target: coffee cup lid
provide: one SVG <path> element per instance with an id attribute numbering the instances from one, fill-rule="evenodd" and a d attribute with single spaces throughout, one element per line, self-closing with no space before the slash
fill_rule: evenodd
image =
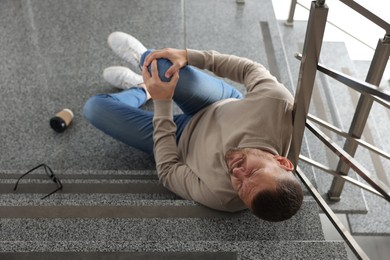
<path id="1" fill-rule="evenodd" d="M 65 111 L 66 111 L 71 114 L 71 116 L 73 119 L 74 115 L 73 113 L 70 109 L 66 108 L 62 110 Z"/>

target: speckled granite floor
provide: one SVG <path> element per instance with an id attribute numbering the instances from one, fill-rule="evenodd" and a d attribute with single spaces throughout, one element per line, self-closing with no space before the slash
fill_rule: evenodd
<path id="1" fill-rule="evenodd" d="M 0 2 L 0 47 L 0 72 L 2 101 L 0 105 L 0 136 L 2 143 L 0 153 L 0 170 L 27 169 L 41 162 L 45 162 L 58 169 L 152 169 L 154 165 L 152 160 L 146 155 L 135 150 L 106 136 L 88 124 L 81 114 L 84 103 L 91 95 L 115 91 L 103 81 L 101 74 L 104 68 L 113 65 L 129 65 L 115 56 L 107 44 L 107 36 L 113 31 L 124 31 L 137 37 L 149 48 L 173 47 L 178 48 L 213 49 L 248 57 L 267 65 L 268 61 L 260 21 L 267 22 L 275 20 L 272 10 L 271 1 L 249 1 L 243 5 L 221 1 L 187 1 L 171 0 L 149 1 L 106 1 L 102 0 L 90 1 L 71 0 L 67 1 L 53 0 L 47 1 L 25 0 L 21 1 L 5 0 Z M 64 108 L 70 109 L 76 114 L 72 124 L 63 134 L 58 134 L 49 127 L 49 119 Z M 274 59 L 271 69 L 276 73 L 287 70 L 282 59 Z M 271 42 L 277 56 L 283 55 L 280 42 Z M 269 33 L 278 38 L 278 31 L 275 23 L 269 23 Z M 287 86 L 291 86 L 287 75 L 282 74 L 281 79 Z"/>

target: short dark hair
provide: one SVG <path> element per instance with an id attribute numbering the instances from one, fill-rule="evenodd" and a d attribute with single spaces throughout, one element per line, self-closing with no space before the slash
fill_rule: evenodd
<path id="1" fill-rule="evenodd" d="M 297 213 L 300 208 L 302 204 L 303 198 L 303 191 L 301 186 L 297 179 L 289 177 L 290 178 L 283 178 L 277 179 L 276 188 L 269 189 L 263 190 L 257 193 L 254 197 L 251 203 L 251 209 L 254 215 L 260 218 L 265 220 L 274 222 L 287 220 Z"/>

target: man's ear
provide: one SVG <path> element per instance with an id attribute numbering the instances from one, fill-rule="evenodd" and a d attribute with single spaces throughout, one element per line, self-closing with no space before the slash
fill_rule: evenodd
<path id="1" fill-rule="evenodd" d="M 294 166 L 291 161 L 287 158 L 282 156 L 276 155 L 274 157 L 278 162 L 280 166 L 284 169 L 288 171 L 292 171 L 294 170 Z"/>

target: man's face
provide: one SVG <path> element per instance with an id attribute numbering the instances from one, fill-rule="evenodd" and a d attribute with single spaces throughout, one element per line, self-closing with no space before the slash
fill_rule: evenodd
<path id="1" fill-rule="evenodd" d="M 225 158 L 231 177 L 231 181 L 233 188 L 249 209 L 254 196 L 263 189 L 271 189 L 276 188 L 276 179 L 281 177 L 285 174 L 290 174 L 292 178 L 294 176 L 290 173 L 285 171 L 293 170 L 292 164 L 284 157 L 273 155 L 267 152 L 258 149 L 248 148 L 244 148 L 240 149 L 231 149 L 226 153 Z"/>

